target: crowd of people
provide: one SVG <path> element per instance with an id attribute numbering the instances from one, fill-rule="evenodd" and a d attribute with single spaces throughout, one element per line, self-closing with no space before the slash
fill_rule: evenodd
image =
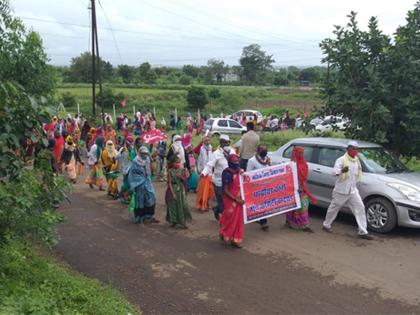
<path id="1" fill-rule="evenodd" d="M 255 121 L 246 122 L 247 132 L 243 134 L 238 144 L 231 146 L 229 135 L 221 134 L 218 148 L 213 148 L 209 137 L 203 135 L 199 144 L 194 146 L 192 142 L 193 133 L 201 133 L 203 125 L 190 115 L 186 117 L 186 127 L 182 135 L 177 130 L 175 118 L 171 113 L 169 128 L 163 118 L 158 128 L 155 115 L 136 113 L 131 120 L 122 114 L 116 119 L 116 130 L 108 118 L 105 129 L 100 126 L 92 127 L 89 121 L 80 116 L 65 119 L 54 117 L 50 123 L 44 125 L 44 130 L 49 139 L 48 148 L 51 152 L 51 168 L 56 173 L 63 173 L 72 183 L 76 183 L 78 176 L 84 175 L 84 159 L 89 167 L 85 182 L 91 189 L 96 188 L 107 193 L 110 197 L 128 205 L 129 210 L 133 213 L 133 222 L 137 224 L 160 223 L 155 217 L 156 195 L 153 181 L 162 181 L 168 183 L 165 194 L 166 212 L 166 220 L 172 228 L 187 229 L 192 216 L 186 197 L 189 192 L 196 193 L 196 207 L 198 212 L 212 211 L 215 219 L 219 224 L 219 235 L 222 241 L 240 249 L 243 238 L 243 205 L 245 201 L 241 197 L 239 179 L 242 172 L 260 169 L 271 165 L 266 145 L 260 142 L 259 134 L 255 130 Z M 307 188 L 308 166 L 305 160 L 303 147 L 296 146 L 293 150 L 292 159 L 297 165 L 299 191 L 302 208 L 287 213 L 285 225 L 290 228 L 307 232 L 313 232 L 309 225 L 308 202 L 317 203 L 316 199 Z M 366 219 L 360 211 L 360 202 L 356 195 L 341 197 L 342 191 L 337 188 L 323 227 L 325 231 L 331 232 L 331 225 L 344 201 L 350 200 L 354 207 L 361 235 L 367 238 Z M 350 152 L 341 163 L 344 167 L 337 166 L 338 187 L 351 187 L 353 193 L 357 193 L 355 182 L 360 179 L 361 171 L 354 152 L 356 146 L 353 142 Z M 167 129 L 174 130 L 171 138 L 149 143 L 144 142 L 140 136 L 158 129 L 166 136 Z M 269 231 L 268 219 L 258 221 L 263 231 Z M 343 185 L 343 181 L 353 183 Z"/>

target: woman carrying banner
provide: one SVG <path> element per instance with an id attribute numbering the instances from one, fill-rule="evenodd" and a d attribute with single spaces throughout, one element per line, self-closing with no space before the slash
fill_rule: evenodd
<path id="1" fill-rule="evenodd" d="M 300 146 L 296 146 L 293 150 L 291 160 L 296 163 L 298 176 L 299 192 L 301 200 L 301 208 L 290 212 L 287 212 L 286 217 L 286 226 L 290 228 L 307 232 L 313 233 L 313 230 L 309 226 L 309 213 L 308 215 L 309 200 L 316 204 L 317 200 L 310 192 L 307 187 L 308 173 L 308 167 L 307 163 L 304 158 L 304 148 Z"/>
<path id="2" fill-rule="evenodd" d="M 224 210 L 221 216 L 219 234 L 222 241 L 229 242 L 233 246 L 240 249 L 243 238 L 243 227 L 244 223 L 243 214 L 243 207 L 244 201 L 241 197 L 240 192 L 240 185 L 239 176 L 242 171 L 239 162 L 239 157 L 235 154 L 230 154 L 228 158 L 228 167 L 222 172 L 222 182 L 223 198 Z"/>

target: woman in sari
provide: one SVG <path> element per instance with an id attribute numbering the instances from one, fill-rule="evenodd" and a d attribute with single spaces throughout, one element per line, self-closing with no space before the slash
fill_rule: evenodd
<path id="1" fill-rule="evenodd" d="M 88 153 L 88 164 L 90 170 L 88 176 L 85 181 L 86 185 L 87 183 L 93 190 L 93 185 L 96 185 L 102 192 L 103 188 L 103 172 L 101 162 L 101 157 L 104 139 L 101 135 L 96 140 L 95 144 L 92 145 Z"/>
<path id="2" fill-rule="evenodd" d="M 128 173 L 130 169 L 132 162 L 136 155 L 135 149 L 133 148 L 134 144 L 134 140 L 132 136 L 128 136 L 128 137 L 124 139 L 124 144 L 119 150 L 116 156 L 116 159 L 118 163 L 119 171 L 123 173 L 123 182 L 121 187 L 120 196 L 120 202 L 128 204 L 130 200 L 130 196 L 128 178 Z"/>
<path id="3" fill-rule="evenodd" d="M 228 158 L 228 167 L 222 172 L 222 180 L 223 198 L 224 210 L 219 221 L 220 225 L 219 233 L 221 240 L 226 242 L 237 248 L 242 248 L 241 244 L 243 239 L 243 227 L 244 223 L 243 214 L 243 206 L 245 200 L 241 199 L 239 178 L 242 171 L 239 162 L 239 157 L 235 154 L 230 154 Z"/>
<path id="4" fill-rule="evenodd" d="M 130 191 L 135 193 L 132 196 L 135 202 L 134 211 L 134 223 L 159 223 L 159 221 L 154 218 L 156 200 L 155 191 L 152 183 L 151 174 L 151 162 L 148 150 L 144 145 L 139 150 L 139 154 L 134 159 L 128 172 L 127 179 Z"/>
<path id="5" fill-rule="evenodd" d="M 189 176 L 187 178 L 187 191 L 192 191 L 196 192 L 197 191 L 198 181 L 198 175 L 196 169 L 196 162 L 191 143 L 185 148 L 186 162 L 186 168 L 189 172 Z"/>
<path id="6" fill-rule="evenodd" d="M 116 139 L 116 133 L 111 124 L 108 124 L 106 128 L 105 137 L 105 141 L 108 142 L 109 140 L 113 142 L 114 146 L 115 145 L 117 144 Z"/>
<path id="7" fill-rule="evenodd" d="M 304 158 L 304 148 L 300 146 L 296 146 L 293 150 L 291 160 L 295 162 L 297 167 L 298 177 L 299 191 L 301 202 L 301 208 L 290 212 L 286 212 L 286 226 L 290 228 L 307 232 L 314 232 L 309 226 L 309 213 L 308 215 L 309 200 L 316 204 L 317 200 L 310 192 L 307 187 L 308 173 L 308 167 L 307 163 Z"/>
<path id="8" fill-rule="evenodd" d="M 108 140 L 104 149 L 101 156 L 102 165 L 105 172 L 105 178 L 106 176 L 108 186 L 107 191 L 108 195 L 114 198 L 118 198 L 119 193 L 118 192 L 117 177 L 118 179 L 118 166 L 116 158 L 117 152 L 113 143 L 112 140 Z"/>
<path id="9" fill-rule="evenodd" d="M 210 207 L 210 200 L 215 196 L 213 187 L 212 182 L 212 178 L 211 174 L 205 176 L 201 174 L 204 169 L 206 164 L 209 162 L 213 155 L 209 137 L 205 136 L 203 139 L 203 144 L 201 145 L 198 159 L 197 168 L 198 172 L 200 175 L 198 186 L 198 190 L 196 203 L 197 209 L 203 212 L 205 211 L 209 211 Z"/>
<path id="10" fill-rule="evenodd" d="M 72 183 L 76 183 L 77 173 L 77 163 L 84 164 L 81 160 L 80 157 L 79 151 L 76 146 L 71 136 L 68 136 L 66 140 L 65 147 L 62 154 L 61 158 L 61 162 L 65 165 L 65 171 L 66 175 L 70 180 Z"/>
<path id="11" fill-rule="evenodd" d="M 54 132 L 55 144 L 53 149 L 53 153 L 54 157 L 58 163 L 58 167 L 60 174 L 62 170 L 62 165 L 61 158 L 64 148 L 65 144 L 65 140 L 60 131 L 59 132 L 58 130 Z"/>
<path id="12" fill-rule="evenodd" d="M 180 228 L 187 229 L 186 221 L 192 219 L 190 211 L 188 205 L 185 193 L 184 182 L 184 170 L 181 163 L 180 159 L 173 154 L 169 162 L 168 177 L 168 188 L 166 194 L 167 213 L 166 218 L 171 227 L 176 227 L 178 224 Z"/>

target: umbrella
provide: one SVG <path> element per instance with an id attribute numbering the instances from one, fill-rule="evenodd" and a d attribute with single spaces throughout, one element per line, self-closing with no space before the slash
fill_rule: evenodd
<path id="1" fill-rule="evenodd" d="M 161 141 L 167 140 L 167 136 L 165 133 L 158 129 L 155 129 L 151 131 L 142 135 L 141 134 L 141 139 L 142 143 L 151 144 Z"/>

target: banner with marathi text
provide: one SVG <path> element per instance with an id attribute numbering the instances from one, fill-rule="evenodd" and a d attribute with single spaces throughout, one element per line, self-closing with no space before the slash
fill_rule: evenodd
<path id="1" fill-rule="evenodd" d="M 301 207 L 300 199 L 298 191 L 298 185 L 296 165 L 294 162 L 289 162 L 243 173 L 240 179 L 242 198 L 246 201 L 243 207 L 245 224 L 280 214 L 297 209 Z"/>

